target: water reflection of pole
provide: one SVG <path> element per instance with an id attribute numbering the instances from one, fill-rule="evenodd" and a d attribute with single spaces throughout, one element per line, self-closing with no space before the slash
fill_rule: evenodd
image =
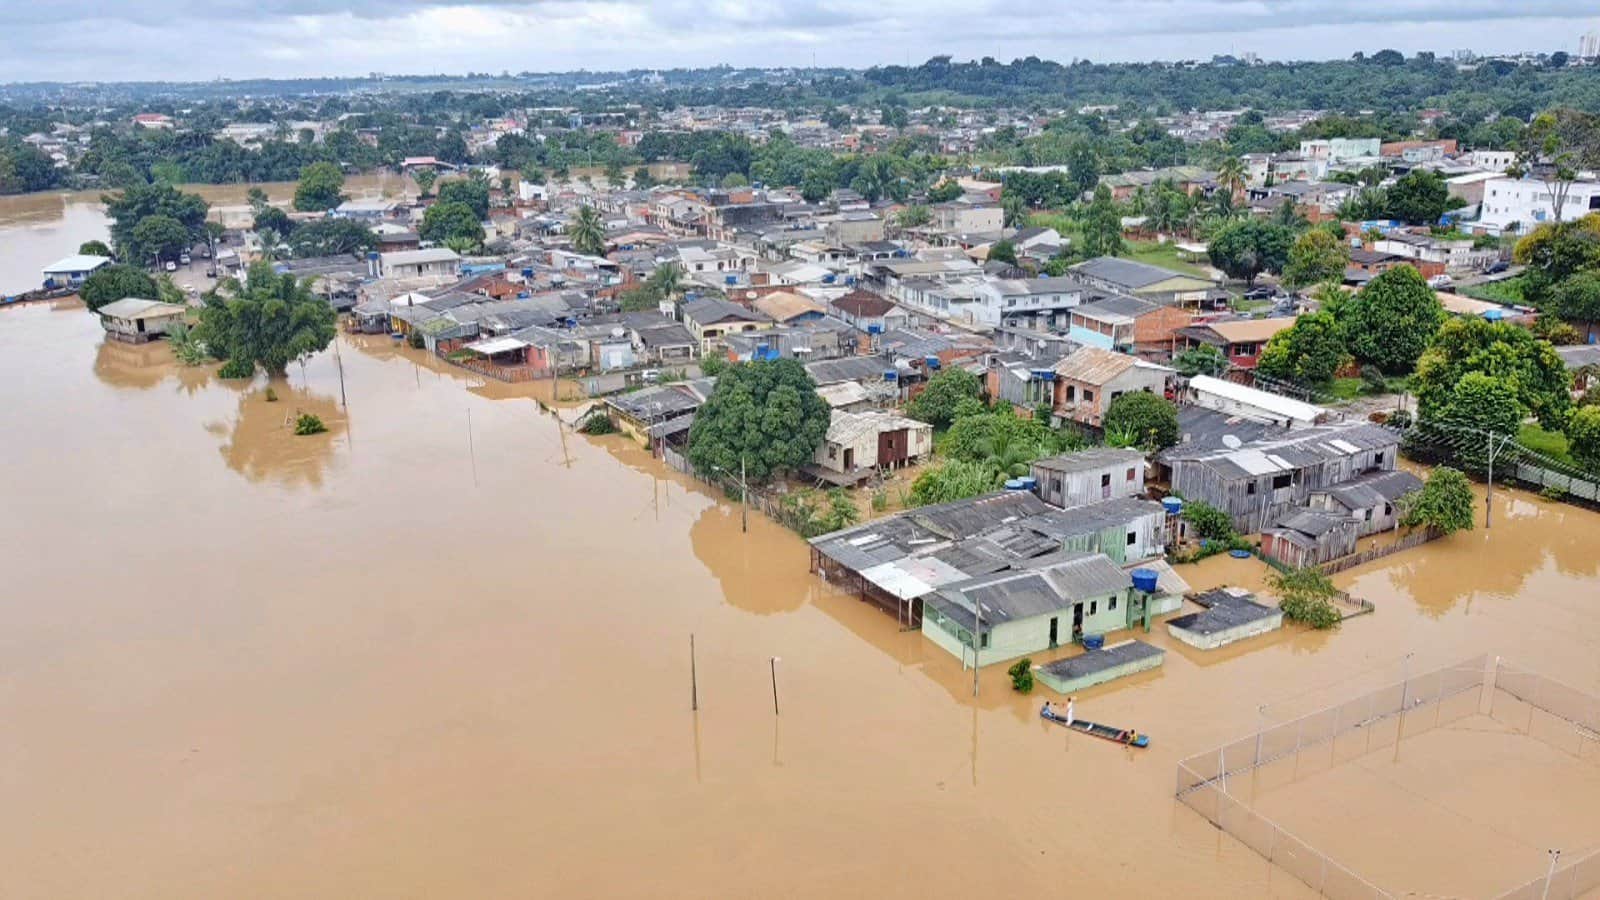
<path id="1" fill-rule="evenodd" d="M 690 638 L 691 664 L 691 707 L 692 711 L 698 711 L 697 668 L 695 650 L 695 638 L 692 632 Z"/>
<path id="2" fill-rule="evenodd" d="M 1541 900 L 1548 900 L 1550 888 L 1561 853 L 1561 849 L 1551 849 L 1547 851 L 1550 858 L 1549 868 L 1548 868 L 1544 886 L 1541 896 Z"/>
<path id="3" fill-rule="evenodd" d="M 342 364 L 342 355 L 339 345 L 339 340 L 336 336 L 334 344 L 336 351 L 336 360 L 339 377 L 341 393 L 341 407 L 347 409 L 347 403 L 344 372 Z"/>
<path id="4" fill-rule="evenodd" d="M 467 434 L 469 445 L 469 453 L 473 475 L 474 487 L 478 486 L 478 478 L 475 460 L 475 449 L 473 440 L 470 407 L 468 407 L 466 416 L 467 430 Z"/>

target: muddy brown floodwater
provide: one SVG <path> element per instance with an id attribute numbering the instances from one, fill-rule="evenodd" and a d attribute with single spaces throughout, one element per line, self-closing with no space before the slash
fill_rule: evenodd
<path id="1" fill-rule="evenodd" d="M 165 348 L 104 345 L 92 317 L 67 303 L 0 311 L 1 431 L 6 437 L 0 494 L 0 895 L 8 898 L 950 896 L 1020 891 L 1035 896 L 1303 897 L 1308 890 L 1171 799 L 1177 759 L 1397 678 L 1407 652 L 1420 670 L 1488 651 L 1588 690 L 1599 688 L 1600 517 L 1519 494 L 1498 494 L 1496 525 L 1339 576 L 1379 608 L 1330 635 L 1288 631 L 1204 656 L 1152 634 L 1170 652 L 1164 668 L 1079 695 L 1081 714 L 1149 732 L 1154 746 L 1141 754 L 1048 727 L 992 666 L 976 704 L 960 664 L 886 616 L 808 575 L 806 544 L 757 514 L 742 535 L 736 509 L 618 438 L 590 439 L 562 432 L 531 398 L 549 387 L 488 385 L 382 339 L 340 338 L 350 408 L 342 413 L 335 356 L 323 353 L 274 387 L 279 400 L 172 365 Z M 1185 573 L 1196 586 L 1260 578 L 1251 564 L 1218 558 Z M 293 437 L 296 409 L 322 414 L 330 434 Z M 696 635 L 701 710 L 689 712 L 689 634 Z M 782 717 L 773 717 L 769 658 L 776 663 Z M 1523 790 L 1561 789 L 1524 771 Z"/>

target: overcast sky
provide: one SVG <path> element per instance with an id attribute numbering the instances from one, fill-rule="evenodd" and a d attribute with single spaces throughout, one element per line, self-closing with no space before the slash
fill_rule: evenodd
<path id="1" fill-rule="evenodd" d="M 444 5 L 428 0 L 0 0 L 5 52 L 0 55 L 0 81 L 182 79 L 405 73 L 593 70 L 731 65 L 782 66 L 918 63 L 935 54 L 1010 59 L 1025 56 L 1103 61 L 1202 58 L 1218 53 L 1255 53 L 1264 58 L 1325 59 L 1378 49 L 1575 52 L 1580 34 L 1600 28 L 1600 3 L 1593 0 L 1387 0 L 1337 3 L 1330 0 L 751 0 L 545 0 Z"/>

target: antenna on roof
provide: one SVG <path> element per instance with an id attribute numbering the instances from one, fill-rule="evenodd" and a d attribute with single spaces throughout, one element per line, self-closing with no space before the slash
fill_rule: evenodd
<path id="1" fill-rule="evenodd" d="M 1242 441 L 1236 435 L 1228 434 L 1223 436 L 1221 440 L 1225 447 L 1232 449 L 1239 449 L 1242 445 Z"/>

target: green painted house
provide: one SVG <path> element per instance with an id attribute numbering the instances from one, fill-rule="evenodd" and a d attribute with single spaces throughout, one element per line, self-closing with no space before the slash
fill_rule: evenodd
<path id="1" fill-rule="evenodd" d="M 1073 642 L 1076 638 L 1124 629 L 1144 619 L 1144 598 L 1132 589 L 1129 576 L 1104 554 L 1063 551 L 1032 559 L 1017 568 L 946 585 L 924 599 L 922 631 L 931 641 L 957 657 L 970 658 L 974 632 L 979 635 L 978 661 L 981 666 L 1006 661 Z"/>

